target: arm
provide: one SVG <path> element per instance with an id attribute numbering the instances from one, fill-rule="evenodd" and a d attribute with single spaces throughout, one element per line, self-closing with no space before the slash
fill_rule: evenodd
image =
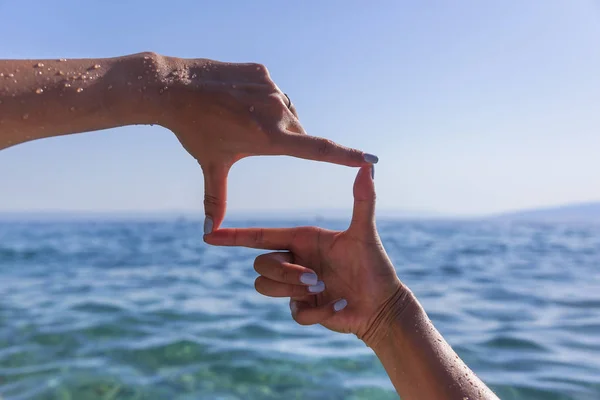
<path id="1" fill-rule="evenodd" d="M 160 83 L 155 54 L 148 53 L 107 59 L 53 60 L 0 60 L 0 149 L 32 140 L 74 133 L 93 131 L 127 125 L 152 123 L 156 118 L 159 105 L 158 97 Z"/>
<path id="2" fill-rule="evenodd" d="M 254 266 L 259 275 L 255 283 L 258 293 L 272 297 L 290 297 L 290 308 L 295 321 L 303 325 L 320 324 L 333 331 L 355 334 L 374 350 L 402 399 L 435 400 L 498 399 L 491 391 L 463 362 L 435 328 L 410 290 L 401 282 L 391 261 L 384 250 L 375 225 L 375 193 L 370 167 L 360 169 L 354 185 L 354 208 L 351 225 L 346 231 L 338 232 L 312 227 L 285 229 L 222 229 L 205 236 L 205 241 L 214 245 L 248 247 L 283 251 L 257 256 Z"/>
<path id="3" fill-rule="evenodd" d="M 105 59 L 0 60 L 0 150 L 30 140 L 136 124 L 158 124 L 172 131 L 187 151 L 197 160 L 204 172 L 205 191 L 206 233 L 218 228 L 225 216 L 228 172 L 234 163 L 245 157 L 260 155 L 286 155 L 356 167 L 377 162 L 375 156 L 341 146 L 326 139 L 307 135 L 299 121 L 294 107 L 271 79 L 266 68 L 259 64 L 227 63 L 204 59 L 184 59 L 147 53 Z"/>
<path id="4" fill-rule="evenodd" d="M 368 346 L 372 348 L 383 365 L 397 391 L 403 399 L 498 399 L 491 391 L 458 356 L 434 326 L 417 300 L 411 292 L 404 288 L 394 295 L 375 319 L 376 323 L 371 328 L 368 334 L 362 338 Z"/>

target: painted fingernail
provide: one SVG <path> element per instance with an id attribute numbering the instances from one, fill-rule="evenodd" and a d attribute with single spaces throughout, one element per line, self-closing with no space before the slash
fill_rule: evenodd
<path id="1" fill-rule="evenodd" d="M 292 300 L 291 300 L 289 305 L 292 315 L 295 315 L 298 309 L 296 301 Z"/>
<path id="2" fill-rule="evenodd" d="M 308 287 L 308 291 L 311 293 L 319 293 L 324 291 L 325 290 L 325 286 L 323 281 L 318 281 L 315 285 L 309 286 Z"/>
<path id="3" fill-rule="evenodd" d="M 205 218 L 204 225 L 204 235 L 209 234 L 212 232 L 213 228 L 213 221 L 211 217 L 210 216 L 206 216 Z"/>
<path id="4" fill-rule="evenodd" d="M 372 154 L 366 153 L 363 154 L 364 160 L 364 161 L 368 163 L 375 164 L 378 162 L 378 157 Z"/>
<path id="5" fill-rule="evenodd" d="M 302 283 L 308 285 L 317 285 L 318 283 L 318 278 L 316 274 L 314 273 L 302 273 L 300 277 L 301 284 Z"/>
<path id="6" fill-rule="evenodd" d="M 373 164 L 371 167 L 371 174 L 372 180 L 374 180 L 375 172 L 375 167 Z"/>
<path id="7" fill-rule="evenodd" d="M 346 300 L 345 299 L 341 299 L 334 303 L 333 307 L 335 312 L 338 312 L 344 309 L 347 305 L 348 304 Z"/>

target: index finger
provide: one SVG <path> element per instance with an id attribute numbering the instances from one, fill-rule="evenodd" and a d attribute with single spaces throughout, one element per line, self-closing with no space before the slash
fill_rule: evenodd
<path id="1" fill-rule="evenodd" d="M 259 249 L 278 250 L 287 250 L 291 247 L 298 228 L 228 228 L 216 230 L 210 234 L 204 236 L 205 242 L 212 245 L 223 246 L 239 246 Z"/>
<path id="2" fill-rule="evenodd" d="M 281 153 L 287 155 L 311 160 L 328 162 L 347 166 L 356 167 L 364 166 L 377 163 L 379 159 L 374 155 L 350 148 L 341 145 L 328 139 L 299 133 L 287 132 L 283 137 L 281 141 Z"/>

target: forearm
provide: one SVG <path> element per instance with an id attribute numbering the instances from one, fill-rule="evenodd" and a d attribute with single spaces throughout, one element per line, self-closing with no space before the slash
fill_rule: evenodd
<path id="1" fill-rule="evenodd" d="M 379 328 L 379 334 L 370 338 L 371 343 L 367 343 L 372 347 L 385 368 L 391 380 L 402 399 L 433 399 L 437 400 L 448 399 L 498 399 L 488 387 L 469 369 L 448 344 L 434 326 L 412 293 L 409 293 L 402 302 L 396 302 L 395 310 L 389 312 L 388 316 L 381 320 L 388 325 L 386 329 Z"/>
<path id="2" fill-rule="evenodd" d="M 159 101 L 161 86 L 164 79 L 164 72 L 160 61 L 165 59 L 150 53 L 142 53 L 134 55 L 107 59 L 0 60 L 0 149 L 30 140 L 68 134 L 91 131 L 127 125 L 153 123 L 159 111 Z"/>

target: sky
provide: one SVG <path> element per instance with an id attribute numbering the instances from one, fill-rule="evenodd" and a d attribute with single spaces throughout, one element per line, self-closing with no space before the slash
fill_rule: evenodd
<path id="1" fill-rule="evenodd" d="M 165 55 L 236 62 L 258 62 L 267 66 L 275 83 L 293 99 L 306 131 L 379 156 L 376 174 L 379 210 L 421 211 L 457 215 L 476 215 L 521 209 L 600 200 L 600 1 L 565 0 L 483 2 L 475 0 L 449 1 L 339 1 L 170 1 L 84 2 L 75 1 L 21 2 L 0 0 L 0 58 L 112 57 L 149 50 Z M 19 145 L 0 152 L 0 212 L 25 211 L 202 211 L 203 173 L 170 132 L 162 127 L 135 126 L 49 139 Z M 228 203 L 230 212 L 351 208 L 355 169 L 285 157 L 255 157 L 235 164 L 230 174 Z"/>

